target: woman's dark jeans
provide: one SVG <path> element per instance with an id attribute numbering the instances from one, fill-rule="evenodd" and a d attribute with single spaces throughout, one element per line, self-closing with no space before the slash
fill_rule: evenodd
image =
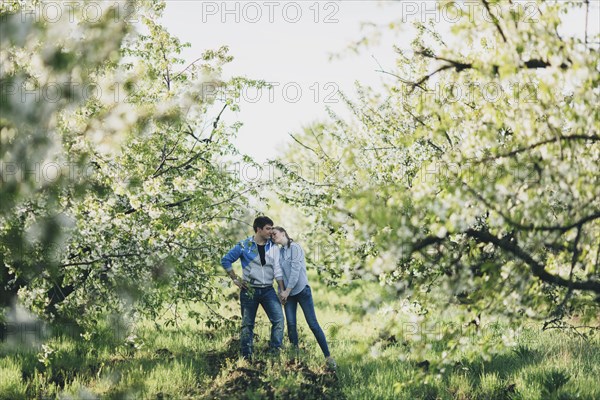
<path id="1" fill-rule="evenodd" d="M 330 353 L 324 333 L 318 323 L 315 312 L 311 289 L 308 284 L 301 292 L 293 296 L 289 296 L 285 305 L 285 313 L 287 324 L 289 339 L 293 346 L 298 346 L 297 320 L 296 317 L 297 305 L 300 304 L 309 327 L 313 333 L 325 357 L 329 357 Z"/>

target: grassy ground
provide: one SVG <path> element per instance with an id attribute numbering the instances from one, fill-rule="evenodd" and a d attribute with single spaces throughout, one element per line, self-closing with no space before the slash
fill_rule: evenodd
<path id="1" fill-rule="evenodd" d="M 336 374 L 326 370 L 322 355 L 303 318 L 299 316 L 302 347 L 298 355 L 286 349 L 278 358 L 265 354 L 270 326 L 263 312 L 259 312 L 256 329 L 257 361 L 251 364 L 238 359 L 239 344 L 237 328 L 213 330 L 187 319 L 177 326 L 161 327 L 152 321 L 142 321 L 135 326 L 126 340 L 116 338 L 110 325 L 92 334 L 57 332 L 42 344 L 22 346 L 4 342 L 0 348 L 0 399 L 58 398 L 87 399 L 101 398 L 112 399 L 174 399 L 271 398 L 304 399 L 322 398 L 345 399 L 600 399 L 600 340 L 597 336 L 586 340 L 560 331 L 543 331 L 534 325 L 526 329 L 513 344 L 488 359 L 482 355 L 466 357 L 450 364 L 443 372 L 429 366 L 445 356 L 443 348 L 432 343 L 424 354 L 411 352 L 411 337 L 406 331 L 394 334 L 386 331 L 388 316 L 381 306 L 358 318 L 366 300 L 373 300 L 380 291 L 377 285 L 363 284 L 343 290 L 326 289 L 313 275 L 311 279 L 318 317 L 339 365 Z M 231 318 L 237 324 L 238 305 L 234 295 L 229 295 L 219 312 Z M 502 326 L 493 331 L 500 342 L 507 327 Z"/>

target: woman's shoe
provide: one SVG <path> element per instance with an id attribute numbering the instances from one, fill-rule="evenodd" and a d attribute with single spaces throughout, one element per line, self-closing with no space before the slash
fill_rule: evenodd
<path id="1" fill-rule="evenodd" d="M 326 358 L 326 365 L 329 370 L 335 371 L 337 367 L 337 363 L 331 356 Z"/>

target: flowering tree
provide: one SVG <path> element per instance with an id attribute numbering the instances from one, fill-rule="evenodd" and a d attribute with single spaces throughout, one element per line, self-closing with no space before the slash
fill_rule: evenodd
<path id="1" fill-rule="evenodd" d="M 222 235 L 214 234 L 247 205 L 245 196 L 254 193 L 253 186 L 242 186 L 238 178 L 226 172 L 226 162 L 238 154 L 229 141 L 241 124 L 224 124 L 223 117 L 238 106 L 229 96 L 243 85 L 262 85 L 244 78 L 221 79 L 221 67 L 232 60 L 225 47 L 204 52 L 194 63 L 186 66 L 177 56 L 185 46 L 156 22 L 165 6 L 164 2 L 93 3 L 103 5 L 102 16 L 92 21 L 83 14 L 85 4 L 72 4 L 60 19 L 49 21 L 40 16 L 39 2 L 3 2 L 0 9 L 2 106 L 0 117 L 1 162 L 0 215 L 0 263 L 3 306 L 17 299 L 43 315 L 84 321 L 106 311 L 143 311 L 156 315 L 167 300 L 172 305 L 183 299 L 211 303 L 218 286 L 214 284 L 214 267 L 224 245 Z"/>
<path id="2" fill-rule="evenodd" d="M 483 312 L 545 319 L 547 324 L 562 324 L 563 317 L 578 314 L 584 324 L 597 317 L 600 292 L 600 197 L 598 168 L 600 157 L 599 112 L 600 89 L 598 37 L 566 37 L 559 34 L 561 15 L 578 4 L 559 2 L 530 2 L 536 13 L 517 13 L 511 1 L 481 1 L 485 13 L 464 14 L 452 27 L 452 38 L 437 34 L 435 24 L 417 24 L 418 32 L 409 51 L 398 49 L 397 70 L 383 71 L 394 79 L 381 93 L 358 85 L 358 101 L 345 100 L 354 118 L 342 118 L 332 113 L 332 122 L 312 125 L 299 135 L 284 158 L 303 166 L 287 173 L 284 199 L 311 214 L 322 232 L 313 236 L 336 248 L 317 261 L 332 271 L 334 277 L 374 277 L 424 305 L 433 303 L 434 293 L 442 293 L 442 303 L 466 304 L 466 321 Z M 438 7 L 447 7 L 451 2 L 439 2 Z"/>

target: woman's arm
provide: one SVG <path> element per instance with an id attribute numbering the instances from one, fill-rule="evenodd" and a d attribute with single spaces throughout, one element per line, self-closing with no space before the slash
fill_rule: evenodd
<path id="1" fill-rule="evenodd" d="M 291 259 L 291 269 L 290 276 L 288 282 L 287 288 L 281 292 L 280 297 L 282 303 L 285 303 L 292 290 L 296 285 L 299 279 L 300 271 L 304 264 L 304 254 L 302 248 L 297 244 L 293 243 L 290 247 Z"/>
<path id="2" fill-rule="evenodd" d="M 293 243 L 290 247 L 291 259 L 291 270 L 289 279 L 288 284 L 288 289 L 292 290 L 298 282 L 300 271 L 304 264 L 304 254 L 302 248 L 297 243 Z"/>

